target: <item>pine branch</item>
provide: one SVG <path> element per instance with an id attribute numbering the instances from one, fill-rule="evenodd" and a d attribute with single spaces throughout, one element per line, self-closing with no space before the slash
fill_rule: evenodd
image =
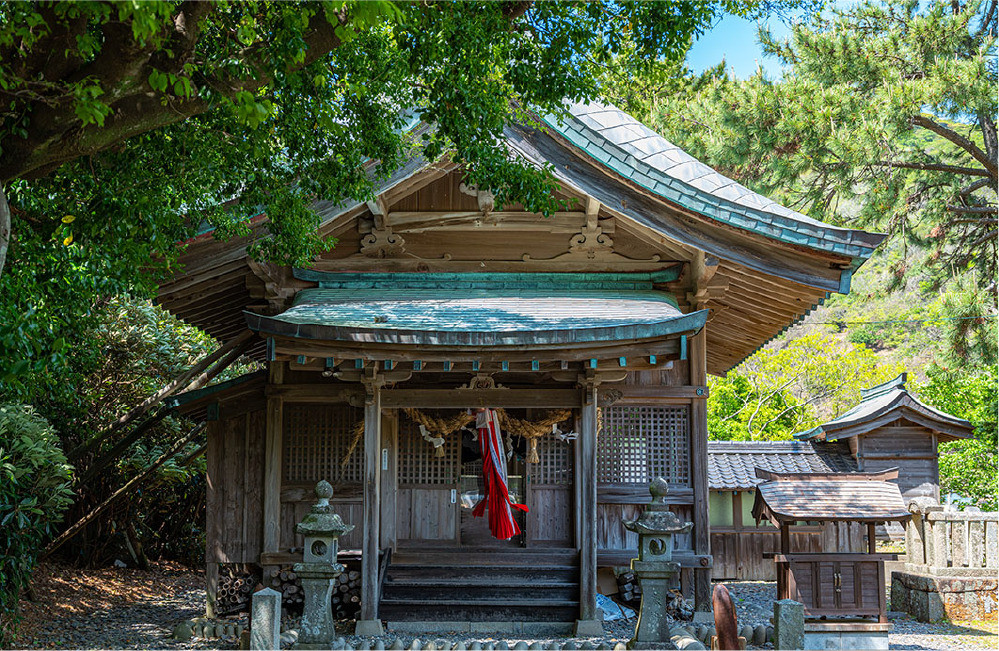
<path id="1" fill-rule="evenodd" d="M 920 113 L 910 118 L 911 123 L 924 128 L 944 138 L 963 149 L 984 166 L 992 177 L 996 177 L 999 172 L 996 159 L 991 157 L 968 138 Z"/>
<path id="2" fill-rule="evenodd" d="M 952 204 L 947 206 L 947 209 L 953 212 L 971 214 L 991 214 L 997 212 L 997 206 L 970 206 L 954 205 Z"/>
<path id="3" fill-rule="evenodd" d="M 870 164 L 877 167 L 894 167 L 904 169 L 909 169 L 927 171 L 936 171 L 983 177 L 991 177 L 995 176 L 985 169 L 952 165 L 937 163 L 917 163 L 898 161 L 877 161 Z"/>
<path id="4" fill-rule="evenodd" d="M 963 197 L 967 197 L 977 190 L 991 185 L 991 179 L 981 179 L 974 182 L 967 186 L 958 193 L 958 196 Z"/>

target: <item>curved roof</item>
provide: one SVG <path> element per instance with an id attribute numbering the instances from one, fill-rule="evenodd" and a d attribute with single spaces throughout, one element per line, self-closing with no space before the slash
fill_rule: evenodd
<path id="1" fill-rule="evenodd" d="M 729 225 L 785 242 L 853 257 L 866 259 L 883 239 L 884 235 L 842 228 L 821 222 L 789 209 L 753 191 L 712 169 L 613 105 L 594 103 L 571 103 L 568 118 L 551 115 L 543 117 L 547 124 L 577 147 L 616 172 L 662 197 L 693 211 Z"/>
<path id="2" fill-rule="evenodd" d="M 706 319 L 707 310 L 683 314 L 670 294 L 652 289 L 652 281 L 626 274 L 592 274 L 593 278 L 555 280 L 556 274 L 540 274 L 533 281 L 522 274 L 388 274 L 326 274 L 319 288 L 300 290 L 291 308 L 273 317 L 245 313 L 250 328 L 264 333 L 297 338 L 371 344 L 451 346 L 570 346 L 600 342 L 669 337 L 699 331 Z"/>
<path id="3" fill-rule="evenodd" d="M 974 428 L 969 421 L 947 414 L 921 402 L 907 391 L 905 384 L 907 375 L 903 373 L 893 380 L 862 391 L 861 402 L 837 418 L 807 431 L 796 433 L 795 438 L 804 440 L 817 439 L 830 441 L 864 434 L 900 418 L 904 418 L 944 434 L 944 440 L 971 437 Z"/>

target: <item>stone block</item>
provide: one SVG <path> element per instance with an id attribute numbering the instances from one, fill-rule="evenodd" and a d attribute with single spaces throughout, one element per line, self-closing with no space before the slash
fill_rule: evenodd
<path id="1" fill-rule="evenodd" d="M 803 649 L 805 644 L 804 633 L 804 604 L 787 599 L 774 601 L 774 623 L 775 627 L 774 638 L 774 648 L 779 650 L 788 649 Z"/>
<path id="2" fill-rule="evenodd" d="M 275 651 L 280 650 L 281 603 L 282 597 L 281 593 L 269 588 L 265 588 L 253 594 L 251 604 L 250 637 L 250 649 L 254 651 L 271 650 Z"/>

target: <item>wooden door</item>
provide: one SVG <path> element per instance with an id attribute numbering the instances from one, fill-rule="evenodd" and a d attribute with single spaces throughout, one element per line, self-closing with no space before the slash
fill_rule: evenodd
<path id="1" fill-rule="evenodd" d="M 459 466 L 460 435 L 448 436 L 439 451 L 429 442 L 424 439 L 417 424 L 402 415 L 399 426 L 397 473 L 397 492 L 396 515 L 397 533 L 400 544 L 417 544 L 423 541 L 432 541 L 436 544 L 457 544 L 458 526 L 457 486 Z"/>
<path id="2" fill-rule="evenodd" d="M 573 497 L 574 471 L 574 443 L 570 441 L 565 442 L 553 436 L 546 436 L 539 439 L 537 447 L 539 464 L 527 464 L 527 503 L 529 510 L 527 521 L 527 541 L 529 546 L 546 547 L 570 547 L 574 546 Z"/>

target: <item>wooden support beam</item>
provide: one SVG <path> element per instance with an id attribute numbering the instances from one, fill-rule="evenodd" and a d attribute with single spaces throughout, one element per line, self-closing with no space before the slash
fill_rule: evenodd
<path id="1" fill-rule="evenodd" d="M 381 391 L 381 403 L 384 408 L 467 408 L 471 407 L 518 408 L 540 407 L 545 408 L 574 408 L 579 406 L 579 394 L 577 389 L 498 389 L 390 389 Z"/>
<path id="2" fill-rule="evenodd" d="M 579 506 L 580 528 L 580 537 L 578 541 L 580 553 L 580 622 L 596 622 L 597 613 L 596 600 L 597 547 L 596 543 L 597 525 L 596 443 L 598 434 L 597 411 L 598 406 L 596 381 L 584 382 L 581 419 L 581 431 L 577 445 L 580 473 L 576 480 L 580 485 L 580 502 Z"/>
<path id="3" fill-rule="evenodd" d="M 278 552 L 280 545 L 280 503 L 283 444 L 283 399 L 281 395 L 272 395 L 267 398 L 266 419 L 265 460 L 263 496 L 263 552 Z M 285 366 L 283 362 L 270 362 L 270 386 L 283 384 Z"/>
<path id="4" fill-rule="evenodd" d="M 355 631 L 358 635 L 382 634 L 382 625 L 378 617 L 379 587 L 379 574 L 378 569 L 381 515 L 380 511 L 381 469 L 380 465 L 382 410 L 381 399 L 381 382 L 373 368 L 368 370 L 364 383 L 366 394 L 364 409 L 364 491 L 361 610 Z"/>
<path id="5" fill-rule="evenodd" d="M 710 555 L 709 493 L 708 488 L 707 410 L 706 400 L 693 400 L 691 404 L 690 421 L 690 457 L 691 479 L 694 496 L 693 507 L 694 528 L 693 533 L 694 553 L 700 555 Z M 706 336 L 706 328 L 689 339 L 689 352 L 690 384 L 696 387 L 706 386 Z M 695 568 L 694 575 L 695 611 L 710 611 L 712 606 L 711 577 L 711 568 Z"/>

